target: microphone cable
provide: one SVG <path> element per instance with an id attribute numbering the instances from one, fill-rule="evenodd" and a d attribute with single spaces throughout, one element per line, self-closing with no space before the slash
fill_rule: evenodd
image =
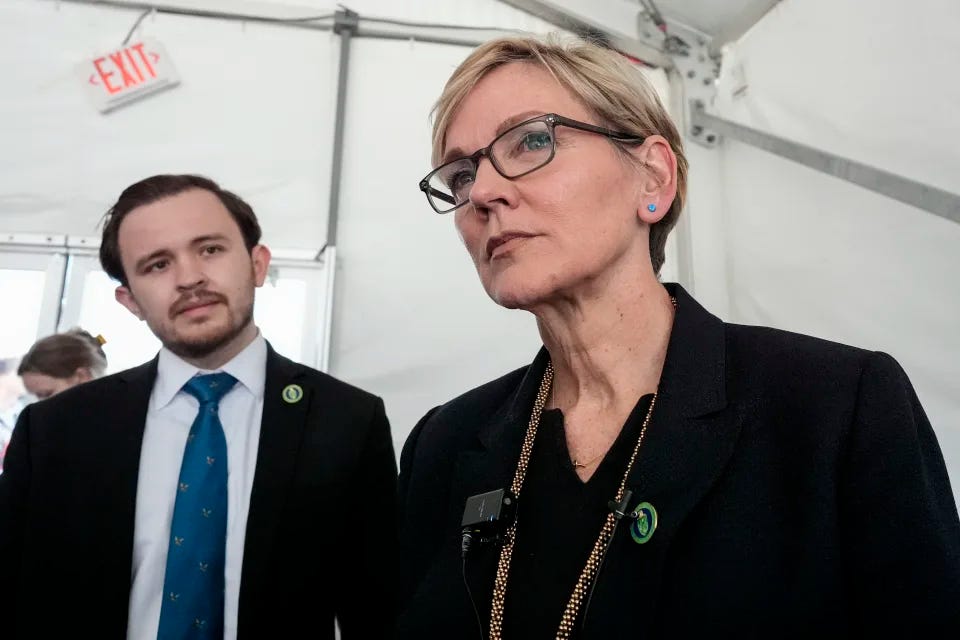
<path id="1" fill-rule="evenodd" d="M 477 606 L 467 577 L 467 565 L 468 553 L 473 540 L 473 535 L 467 526 L 462 532 L 461 543 L 462 570 L 461 572 L 464 585 L 472 608 L 475 616 L 480 637 L 480 640 L 485 640 L 484 630 Z"/>
<path id="2" fill-rule="evenodd" d="M 599 560 L 596 572 L 590 586 L 587 598 L 580 621 L 580 625 L 581 633 L 585 628 L 585 624 L 596 585 L 599 580 L 608 553 L 614 539 L 621 520 L 625 517 L 632 519 L 631 515 L 626 512 L 627 506 L 631 499 L 633 494 L 631 490 L 627 489 L 624 494 L 622 499 L 619 504 L 612 500 L 608 504 L 608 508 L 614 513 L 615 521 L 610 537 L 609 537 Z"/>
<path id="3" fill-rule="evenodd" d="M 620 520 L 616 520 L 613 530 L 605 546 L 599 561 L 596 572 L 590 586 L 587 599 L 584 606 L 583 613 L 580 620 L 581 634 L 584 629 L 593 595 L 595 587 L 598 581 L 608 553 L 618 526 Z"/>

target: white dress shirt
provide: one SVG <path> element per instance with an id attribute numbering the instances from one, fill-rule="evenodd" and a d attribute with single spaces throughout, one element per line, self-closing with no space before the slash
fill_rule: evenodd
<path id="1" fill-rule="evenodd" d="M 189 430 L 198 412 L 199 402 L 181 389 L 195 375 L 209 373 L 187 363 L 165 348 L 159 354 L 157 376 L 148 407 L 140 459 L 136 501 L 132 577 L 127 634 L 128 640 L 156 640 L 158 629 L 170 532 L 180 468 Z M 235 640 L 237 631 L 239 590 L 247 519 L 257 456 L 263 407 L 267 351 L 266 342 L 258 332 L 257 337 L 241 352 L 218 370 L 231 374 L 238 382 L 220 401 L 219 414 L 226 438 L 228 477 L 228 508 L 226 542 L 224 640 Z"/>

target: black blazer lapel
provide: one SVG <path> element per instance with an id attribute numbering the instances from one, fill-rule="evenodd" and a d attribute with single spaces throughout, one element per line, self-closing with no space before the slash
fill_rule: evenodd
<path id="1" fill-rule="evenodd" d="M 478 431 L 474 447 L 459 454 L 452 478 L 448 521 L 460 522 L 467 497 L 494 490 L 510 488 L 515 474 L 532 409 L 549 357 L 545 349 L 541 349 L 510 399 Z M 490 544 L 475 547 L 471 552 L 467 578 L 476 601 L 476 605 L 485 626 L 489 618 L 490 597 L 500 547 Z M 458 531 L 450 531 L 447 540 L 459 540 Z"/>
<path id="2" fill-rule="evenodd" d="M 451 509 L 463 509 L 463 500 L 472 495 L 502 488 L 509 488 L 513 480 L 534 402 L 549 356 L 545 349 L 541 349 L 534 361 L 528 369 L 512 398 L 485 423 L 477 430 L 477 440 L 474 447 L 460 454 L 454 474 Z"/>
<path id="3" fill-rule="evenodd" d="M 303 370 L 291 361 L 278 355 L 268 343 L 264 401 L 256 466 L 246 529 L 240 593 L 240 631 L 245 625 L 245 620 L 256 611 L 261 592 L 270 588 L 266 577 L 269 573 L 269 559 L 276 544 L 276 535 L 285 502 L 293 479 L 306 421 L 316 395 Z M 295 395 L 283 397 L 290 384 L 298 386 L 302 395 L 298 400 Z"/>
<path id="4" fill-rule="evenodd" d="M 646 437 L 626 486 L 633 491 L 631 509 L 641 502 L 651 503 L 657 512 L 657 528 L 649 541 L 642 545 L 635 542 L 629 531 L 631 522 L 624 520 L 620 524 L 595 591 L 594 602 L 586 622 L 592 634 L 616 633 L 623 622 L 617 614 L 624 602 L 631 602 L 631 620 L 654 615 L 658 595 L 663 583 L 663 566 L 671 544 L 685 520 L 721 474 L 735 448 L 741 429 L 741 420 L 726 410 L 725 331 L 723 322 L 707 312 L 679 286 L 667 285 L 678 305 L 656 403 Z"/>
<path id="5" fill-rule="evenodd" d="M 143 365 L 117 374 L 116 402 L 110 402 L 111 410 L 105 417 L 103 424 L 91 425 L 102 437 L 104 455 L 109 457 L 110 463 L 91 462 L 100 466 L 99 486 L 94 491 L 100 492 L 97 500 L 102 506 L 98 513 L 109 514 L 109 527 L 102 523 L 89 523 L 98 530 L 101 545 L 102 571 L 97 579 L 102 588 L 104 620 L 115 620 L 112 628 L 125 630 L 129 604 L 129 586 L 131 582 L 136 503 L 141 447 L 150 397 L 157 373 L 157 358 Z"/>
<path id="6" fill-rule="evenodd" d="M 678 308 L 655 406 L 646 438 L 627 483 L 634 492 L 634 501 L 660 500 L 655 506 L 660 516 L 656 536 L 668 538 L 718 476 L 733 451 L 740 429 L 740 421 L 728 420 L 725 375 L 725 340 L 723 323 L 707 312 L 680 288 L 673 291 L 678 301 Z"/>

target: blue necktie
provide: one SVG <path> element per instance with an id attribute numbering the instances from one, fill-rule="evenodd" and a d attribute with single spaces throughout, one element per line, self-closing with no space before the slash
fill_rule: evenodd
<path id="1" fill-rule="evenodd" d="M 223 638 L 225 548 L 227 516 L 227 453 L 226 442 L 218 411 L 219 401 L 237 382 L 230 374 L 221 373 L 193 377 L 182 389 L 199 400 L 199 411 L 191 427 L 182 461 L 171 528 L 158 635 L 158 640 Z"/>

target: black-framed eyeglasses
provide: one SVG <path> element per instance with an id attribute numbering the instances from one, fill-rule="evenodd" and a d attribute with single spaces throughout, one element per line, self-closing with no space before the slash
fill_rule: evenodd
<path id="1" fill-rule="evenodd" d="M 439 166 L 424 177 L 419 184 L 432 208 L 439 214 L 447 213 L 467 204 L 481 158 L 487 156 L 496 171 L 505 178 L 514 179 L 524 176 L 543 167 L 552 161 L 556 152 L 556 138 L 553 130 L 559 125 L 604 136 L 613 140 L 631 144 L 642 144 L 644 137 L 618 132 L 551 113 L 538 116 L 520 123 L 501 133 L 487 146 L 468 156 L 456 159 Z"/>

